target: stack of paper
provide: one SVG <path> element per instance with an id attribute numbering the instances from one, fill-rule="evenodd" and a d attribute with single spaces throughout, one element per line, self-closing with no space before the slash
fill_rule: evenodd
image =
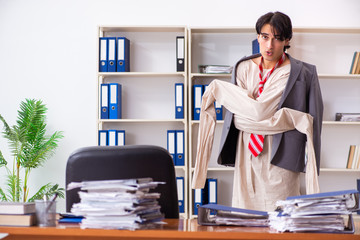
<path id="1" fill-rule="evenodd" d="M 199 207 L 198 212 L 198 223 L 201 225 L 227 225 L 240 226 L 255 227 L 253 226 L 260 227 L 268 227 L 268 212 L 245 209 L 230 207 L 217 204 L 206 204 Z"/>
<path id="2" fill-rule="evenodd" d="M 161 195 L 158 193 L 150 193 L 149 190 L 154 188 L 159 184 L 164 184 L 161 182 L 155 182 L 150 178 L 144 178 L 140 179 L 113 180 L 101 181 L 86 181 L 78 183 L 70 183 L 67 189 L 80 188 L 83 190 L 79 192 L 80 202 L 73 205 L 71 211 L 74 215 L 85 216 L 81 223 L 81 228 L 123 229 L 128 229 L 133 230 L 153 227 L 158 224 L 162 224 L 161 220 L 165 217 L 160 211 L 160 207 L 157 200 Z"/>
<path id="3" fill-rule="evenodd" d="M 221 74 L 227 74 L 231 73 L 233 68 L 232 66 L 224 65 L 199 65 L 198 68 L 200 73 L 204 73 Z"/>
<path id="4" fill-rule="evenodd" d="M 349 190 L 345 191 L 341 191 L 290 197 L 286 200 L 277 202 L 277 206 L 280 212 L 273 213 L 269 213 L 270 227 L 278 231 L 283 232 L 287 231 L 294 232 L 312 231 L 319 232 L 353 232 L 352 211 L 356 211 L 359 206 L 359 192 L 355 190 Z"/>

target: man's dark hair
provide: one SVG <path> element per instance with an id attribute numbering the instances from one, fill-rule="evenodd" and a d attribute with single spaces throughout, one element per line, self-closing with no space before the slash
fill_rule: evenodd
<path id="1" fill-rule="evenodd" d="M 279 12 L 270 12 L 260 17 L 256 23 L 256 30 L 257 34 L 260 34 L 261 32 L 262 27 L 266 24 L 270 24 L 272 28 L 273 34 L 278 36 L 282 41 L 287 39 L 291 41 L 292 35 L 292 25 L 291 20 L 286 14 Z M 289 45 L 284 47 L 284 51 L 289 48 L 291 47 Z"/>

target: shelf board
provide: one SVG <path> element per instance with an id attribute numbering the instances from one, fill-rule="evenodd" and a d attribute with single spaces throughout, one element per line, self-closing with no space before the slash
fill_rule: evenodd
<path id="1" fill-rule="evenodd" d="M 360 74 L 318 74 L 318 77 L 321 78 L 338 79 L 359 79 L 360 81 Z"/>
<path id="2" fill-rule="evenodd" d="M 337 121 L 323 121 L 323 125 L 345 125 L 343 126 L 350 125 L 359 125 L 360 127 L 360 122 L 353 122 Z"/>
<path id="3" fill-rule="evenodd" d="M 315 33 L 320 34 L 327 33 L 332 34 L 336 33 L 341 34 L 360 34 L 360 28 L 343 28 L 323 27 L 293 27 L 293 32 L 296 33 Z M 256 31 L 254 27 L 190 27 L 189 30 L 192 33 L 255 33 L 256 35 Z"/>
<path id="4" fill-rule="evenodd" d="M 134 77 L 141 77 L 152 76 L 157 77 L 161 76 L 166 77 L 185 77 L 185 73 L 183 72 L 98 72 L 98 76 L 107 77 L 120 77 L 118 76 L 125 77 L 123 76 L 129 77 L 133 76 Z"/>
<path id="5" fill-rule="evenodd" d="M 345 125 L 343 126 L 350 125 L 348 126 L 353 125 L 360 125 L 360 122 L 352 122 L 336 121 L 323 121 L 323 125 Z M 191 124 L 198 124 L 201 122 L 198 120 L 191 120 Z M 219 120 L 215 123 L 219 124 L 223 124 L 224 122 L 224 120 Z"/>
<path id="6" fill-rule="evenodd" d="M 318 76 L 321 80 L 321 78 L 326 79 L 359 79 L 360 81 L 360 74 L 318 74 Z M 205 78 L 212 77 L 227 78 L 231 78 L 231 75 L 233 74 L 214 74 L 196 73 L 191 73 L 190 78 Z"/>
<path id="7" fill-rule="evenodd" d="M 186 28 L 185 26 L 114 26 L 110 26 L 106 25 L 108 26 L 99 26 L 99 30 L 105 32 L 185 32 Z"/>
<path id="8" fill-rule="evenodd" d="M 350 172 L 357 173 L 355 172 L 360 173 L 360 169 L 354 169 L 338 168 L 320 168 L 320 172 L 341 172 L 348 173 Z"/>
<path id="9" fill-rule="evenodd" d="M 234 167 L 227 167 L 223 166 L 225 167 L 210 167 L 206 170 L 211 171 L 234 171 Z M 191 168 L 191 172 L 192 172 L 196 169 L 194 168 L 195 167 Z"/>
<path id="10" fill-rule="evenodd" d="M 356 173 L 356 172 L 360 173 L 360 169 L 354 169 L 336 168 L 320 168 L 320 172 L 345 172 L 347 173 L 352 172 Z M 208 171 L 220 171 L 218 172 L 225 171 L 234 171 L 234 167 L 210 167 L 209 166 Z M 196 168 L 191 168 L 192 173 L 195 169 Z"/>
<path id="11" fill-rule="evenodd" d="M 193 125 L 194 124 L 198 124 L 201 122 L 198 120 L 191 120 L 191 124 Z M 223 124 L 224 122 L 224 120 L 217 120 L 216 123 L 219 124 Z"/>
<path id="12" fill-rule="evenodd" d="M 171 122 L 179 122 L 184 123 L 184 119 L 101 119 L 100 118 L 99 123 L 154 123 Z"/>
<path id="13" fill-rule="evenodd" d="M 217 33 L 215 34 L 224 33 L 252 33 L 256 34 L 256 31 L 254 27 L 190 27 L 189 30 L 192 33 L 190 34 L 203 33 Z"/>
<path id="14" fill-rule="evenodd" d="M 360 28 L 340 28 L 322 27 L 293 27 L 293 32 L 296 33 L 318 33 L 316 34 L 328 33 L 335 34 L 333 33 L 342 34 L 360 34 Z"/>
<path id="15" fill-rule="evenodd" d="M 214 74 L 198 73 L 193 73 L 189 76 L 191 76 L 191 78 L 197 77 L 198 78 L 205 77 L 203 78 L 208 77 L 214 77 L 225 78 L 223 77 L 228 78 L 230 78 L 232 74 Z"/>

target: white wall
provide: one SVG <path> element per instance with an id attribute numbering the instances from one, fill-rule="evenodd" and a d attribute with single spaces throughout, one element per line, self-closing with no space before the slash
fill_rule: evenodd
<path id="1" fill-rule="evenodd" d="M 0 0 L 0 113 L 12 126 L 15 122 L 19 103 L 26 98 L 42 99 L 48 106 L 48 131 L 63 130 L 65 137 L 61 142 L 55 156 L 48 161 L 44 167 L 33 172 L 30 180 L 33 193 L 42 185 L 48 182 L 59 183 L 64 188 L 66 161 L 71 152 L 80 147 L 97 144 L 96 108 L 97 30 L 97 25 L 177 25 L 193 27 L 204 26 L 253 26 L 259 16 L 269 11 L 282 11 L 290 16 L 295 27 L 360 27 L 360 0 L 326 0 L 322 1 L 306 0 L 291 1 L 287 0 L 258 1 L 228 0 L 183 0 L 179 1 L 159 0 L 65 0 L 58 1 L 47 0 Z M 11 160 L 6 141 L 0 137 L 0 148 L 6 159 Z M 5 184 L 3 180 L 4 170 L 0 171 L 0 186 L 4 188 Z M 65 207 L 64 200 L 60 200 L 59 211 L 64 211 Z"/>

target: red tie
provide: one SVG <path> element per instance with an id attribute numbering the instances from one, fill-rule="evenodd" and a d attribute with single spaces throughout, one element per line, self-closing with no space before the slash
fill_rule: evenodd
<path id="1" fill-rule="evenodd" d="M 262 152 L 263 148 L 264 136 L 255 134 L 251 134 L 249 143 L 248 147 L 254 157 L 256 157 Z M 260 69 L 259 76 L 260 80 L 259 84 L 259 88 L 258 92 L 257 97 L 259 97 L 263 90 L 264 85 L 267 80 L 274 70 L 284 62 L 285 58 L 285 54 L 284 52 L 281 58 L 271 70 L 267 73 L 265 77 L 263 77 L 263 66 L 262 68 L 263 62 L 263 57 L 261 57 L 261 60 L 259 66 L 259 71 Z"/>

